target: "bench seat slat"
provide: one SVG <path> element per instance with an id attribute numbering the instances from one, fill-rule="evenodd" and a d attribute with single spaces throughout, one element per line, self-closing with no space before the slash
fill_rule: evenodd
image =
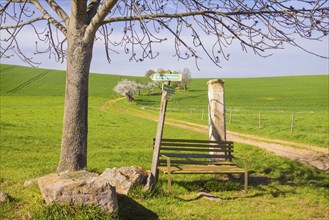
<path id="1" fill-rule="evenodd" d="M 244 173 L 245 171 L 244 169 L 234 166 L 203 166 L 201 165 L 197 166 L 181 165 L 177 165 L 175 166 L 171 166 L 171 174 L 209 174 L 232 173 Z M 159 166 L 159 169 L 163 171 L 163 172 L 167 174 L 168 173 L 168 169 L 167 166 Z"/>
<path id="2" fill-rule="evenodd" d="M 192 143 L 211 143 L 218 144 L 218 142 L 216 141 L 206 140 L 202 140 L 186 139 L 174 139 L 162 138 L 161 141 L 161 143 L 169 142 L 173 142 L 177 143 L 181 142 Z M 222 142 L 227 144 L 229 145 L 233 145 L 233 142 L 231 141 L 224 141 L 226 142 Z M 152 140 L 155 141 L 155 138 Z"/>
<path id="3" fill-rule="evenodd" d="M 182 143 L 169 143 L 163 142 L 162 141 L 161 146 L 169 146 L 186 147 L 192 147 L 205 148 L 209 149 L 210 148 L 218 148 L 229 149 L 233 148 L 233 146 L 224 144 L 225 143 L 221 144 L 204 144 Z"/>
<path id="4" fill-rule="evenodd" d="M 177 153 L 161 153 L 164 155 L 168 157 L 183 158 L 210 158 L 208 159 L 213 158 L 213 159 L 218 158 L 233 158 L 233 156 L 231 155 L 223 155 L 207 154 L 185 154 L 181 153 L 183 154 Z"/>
<path id="5" fill-rule="evenodd" d="M 162 146 L 161 151 L 181 151 L 198 152 L 221 152 L 232 153 L 233 151 L 232 149 L 228 149 L 218 148 L 220 149 L 212 148 L 208 149 L 192 148 L 188 148 L 172 147 L 163 147 Z"/>
<path id="6" fill-rule="evenodd" d="M 235 166 L 236 164 L 236 163 L 228 161 L 212 161 L 206 160 L 208 161 L 189 160 L 171 160 L 171 164 L 174 165 L 181 164 L 185 164 L 208 165 L 228 165 Z M 167 160 L 159 160 L 159 165 L 165 165 L 167 164 Z"/>

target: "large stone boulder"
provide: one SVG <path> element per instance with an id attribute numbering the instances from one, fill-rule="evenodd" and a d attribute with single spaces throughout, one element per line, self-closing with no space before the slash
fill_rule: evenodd
<path id="1" fill-rule="evenodd" d="M 127 195 L 130 189 L 137 186 L 146 186 L 147 184 L 147 180 L 150 175 L 150 172 L 145 170 L 141 167 L 137 166 L 130 166 L 132 167 L 111 168 L 113 169 L 108 168 L 100 175 L 105 178 L 111 185 L 116 187 L 116 191 L 117 193 Z"/>
<path id="2" fill-rule="evenodd" d="M 65 205 L 66 204 L 76 204 L 83 205 L 92 204 L 99 205 L 104 211 L 112 213 L 115 215 L 118 213 L 118 205 L 117 196 L 114 188 L 106 179 L 101 176 L 97 174 L 84 171 L 78 171 L 76 172 L 65 172 L 58 174 L 50 174 L 43 177 L 38 178 L 38 185 L 41 191 L 43 197 L 46 203 L 49 204 L 53 203 Z"/>

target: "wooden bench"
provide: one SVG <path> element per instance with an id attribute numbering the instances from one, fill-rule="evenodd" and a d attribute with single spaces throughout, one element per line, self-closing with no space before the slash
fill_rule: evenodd
<path id="1" fill-rule="evenodd" d="M 246 194 L 248 190 L 248 177 L 247 160 L 240 158 L 244 160 L 244 168 L 239 168 L 233 159 L 238 157 L 233 156 L 233 142 L 228 141 L 219 143 L 215 141 L 203 140 L 172 139 L 171 139 L 162 139 L 160 146 L 158 169 L 168 175 L 168 192 L 171 192 L 171 175 L 174 174 L 244 174 L 244 190 Z"/>

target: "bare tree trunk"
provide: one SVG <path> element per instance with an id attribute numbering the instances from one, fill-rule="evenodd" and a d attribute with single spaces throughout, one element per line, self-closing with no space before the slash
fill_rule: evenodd
<path id="1" fill-rule="evenodd" d="M 87 168 L 87 146 L 88 120 L 88 82 L 90 66 L 92 55 L 93 42 L 86 42 L 81 36 L 84 30 L 78 30 L 78 28 L 73 28 L 68 34 L 67 66 L 66 81 L 65 103 L 64 108 L 63 130 L 60 161 L 58 167 L 58 171 L 63 171 L 67 170 L 71 171 L 83 169 Z"/>

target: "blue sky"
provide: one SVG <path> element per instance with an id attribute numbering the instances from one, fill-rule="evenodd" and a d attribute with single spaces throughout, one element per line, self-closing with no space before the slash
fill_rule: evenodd
<path id="1" fill-rule="evenodd" d="M 306 53 L 299 49 L 288 45 L 286 49 L 273 51 L 273 55 L 266 58 L 259 57 L 251 52 L 246 53 L 241 50 L 238 45 L 233 45 L 226 50 L 230 53 L 230 60 L 222 60 L 220 69 L 214 64 L 202 53 L 202 59 L 198 62 L 200 70 L 198 70 L 193 59 L 187 60 L 178 60 L 174 56 L 174 46 L 169 43 L 165 43 L 158 45 L 158 49 L 160 56 L 153 60 L 147 60 L 137 63 L 133 61 L 129 62 L 129 55 L 125 55 L 121 50 L 119 54 L 112 56 L 112 62 L 109 64 L 106 59 L 104 50 L 99 42 L 95 46 L 93 54 L 93 59 L 91 67 L 91 72 L 95 73 L 143 76 L 147 70 L 152 69 L 156 70 L 159 68 L 174 70 L 182 70 L 185 68 L 189 68 L 194 78 L 234 78 L 257 77 L 282 76 L 307 75 L 329 74 L 329 60 L 317 57 Z M 66 64 L 60 64 L 51 59 L 46 55 L 35 55 L 34 60 L 42 63 L 38 66 L 41 68 L 60 69 L 65 70 Z M 322 42 L 304 41 L 303 44 L 314 52 L 328 56 L 329 40 L 327 39 Z M 1 63 L 21 65 L 27 65 L 17 57 L 12 57 L 9 59 L 1 59 Z M 25 37 L 24 48 L 27 51 L 34 51 L 34 43 L 31 44 L 29 39 Z"/>
<path id="2" fill-rule="evenodd" d="M 108 64 L 101 42 L 95 43 L 91 68 L 91 72 L 95 73 L 143 76 L 147 70 L 152 69 L 156 70 L 159 68 L 182 71 L 185 68 L 189 68 L 194 78 L 235 78 L 258 77 L 281 76 L 308 75 L 329 74 L 329 60 L 321 58 L 308 54 L 300 49 L 287 45 L 284 50 L 269 51 L 274 54 L 270 57 L 264 58 L 260 57 L 254 54 L 250 49 L 248 53 L 243 52 L 238 44 L 234 44 L 226 48 L 226 52 L 230 54 L 230 59 L 227 61 L 222 59 L 220 68 L 211 62 L 204 53 L 200 52 L 202 59 L 198 63 L 200 70 L 198 70 L 193 59 L 187 60 L 179 60 L 173 55 L 175 54 L 173 40 L 172 36 L 166 41 L 154 47 L 160 54 L 155 60 L 147 60 L 137 63 L 133 61 L 129 63 L 129 56 L 124 53 L 122 49 L 118 49 L 119 54 L 112 53 L 111 57 L 112 62 Z M 39 55 L 33 55 L 36 40 L 33 32 L 27 28 L 22 30 L 20 37 L 21 49 L 27 53 L 34 57 L 34 61 L 41 62 L 40 68 L 59 69 L 66 70 L 66 64 L 57 63 L 53 59 L 49 59 L 48 55 L 43 54 Z M 322 42 L 314 41 L 307 41 L 300 38 L 299 42 L 302 46 L 311 51 L 329 57 L 329 37 L 327 36 Z M 0 63 L 22 65 L 28 65 L 15 56 L 8 59 L 2 58 Z M 69 1 L 64 2 L 69 4 Z"/>

